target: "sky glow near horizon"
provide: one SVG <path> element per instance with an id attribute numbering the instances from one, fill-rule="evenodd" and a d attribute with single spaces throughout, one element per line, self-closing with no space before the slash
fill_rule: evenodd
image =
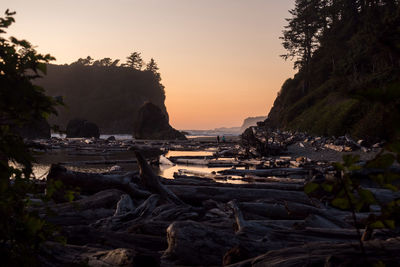
<path id="1" fill-rule="evenodd" d="M 293 8 L 294 0 L 138 0 L 86 0 L 82 1 L 50 0 L 2 0 L 0 11 L 3 15 L 7 8 L 16 12 L 16 23 L 9 28 L 8 34 L 21 39 L 26 39 L 36 46 L 40 53 L 49 53 L 57 59 L 55 63 L 59 64 L 70 63 L 88 55 L 96 59 L 107 57 L 124 60 L 133 51 L 141 52 L 146 63 L 152 56 L 159 66 L 162 80 L 166 93 L 166 105 L 171 125 L 178 129 L 211 129 L 219 127 L 227 127 L 240 126 L 246 117 L 267 115 L 284 81 L 293 76 L 292 62 L 286 62 L 278 56 L 284 52 L 279 38 L 289 15 L 288 10 Z"/>

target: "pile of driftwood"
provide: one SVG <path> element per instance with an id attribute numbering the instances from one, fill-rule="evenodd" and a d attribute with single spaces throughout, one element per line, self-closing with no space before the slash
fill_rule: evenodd
<path id="1" fill-rule="evenodd" d="M 362 140 L 354 141 L 350 136 L 328 137 L 313 136 L 306 133 L 294 133 L 287 131 L 272 130 L 264 125 L 260 126 L 254 126 L 245 130 L 241 136 L 241 141 L 242 145 L 246 150 L 246 155 L 254 157 L 278 155 L 285 151 L 289 145 L 292 145 L 298 143 L 300 147 L 305 147 L 305 145 L 309 145 L 316 151 L 327 150 L 331 150 L 339 152 L 349 152 L 361 150 L 363 152 L 369 152 L 375 148 L 381 148 L 383 143 L 376 140 Z"/>
<path id="2" fill-rule="evenodd" d="M 124 139 L 119 140 L 112 136 L 106 139 L 86 138 L 61 138 L 53 137 L 49 139 L 27 140 L 27 143 L 36 148 L 40 148 L 43 150 L 55 150 L 64 149 L 70 151 L 71 154 L 76 155 L 95 156 L 115 152 L 123 152 L 132 147 L 133 145 L 136 148 L 147 152 L 156 149 L 163 151 L 173 150 L 196 151 L 204 150 L 210 148 L 210 147 L 215 148 L 217 142 L 217 138 L 208 138 L 205 140 L 199 139 L 177 140 L 146 140 Z M 221 150 L 230 150 L 237 144 L 231 141 L 218 144 Z"/>
<path id="3" fill-rule="evenodd" d="M 249 173 L 263 183 L 225 184 L 206 177 L 184 176 L 168 179 L 156 176 L 140 152 L 134 151 L 140 171 L 121 175 L 71 172 L 61 165 L 52 166 L 46 182 L 49 186 L 56 181 L 62 181 L 65 190 L 79 188 L 80 195 L 72 202 L 65 201 L 63 192 L 59 191 L 54 197 L 56 202 L 45 208 L 39 208 L 40 214 L 50 222 L 62 227 L 62 233 L 67 239 L 67 245 L 47 242 L 42 248 L 40 256 L 43 266 L 60 266 L 86 264 L 93 266 L 297 266 L 344 266 L 356 266 L 363 263 L 381 261 L 396 264 L 400 261 L 400 238 L 392 231 L 375 231 L 369 239 L 364 241 L 365 253 L 360 250 L 358 236 L 353 224 L 352 214 L 326 206 L 314 199 L 310 199 L 302 190 L 307 176 L 316 177 L 304 168 L 290 168 L 283 166 L 273 166 L 269 169 L 239 170 L 230 170 L 223 173 L 249 177 Z M 384 202 L 400 196 L 392 192 L 375 190 L 376 196 Z M 368 214 L 356 214 L 358 228 L 362 226 Z M 54 213 L 48 213 L 49 207 Z"/>

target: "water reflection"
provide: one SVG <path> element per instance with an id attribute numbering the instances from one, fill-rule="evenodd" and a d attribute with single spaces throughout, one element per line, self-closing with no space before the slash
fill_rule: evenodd
<path id="1" fill-rule="evenodd" d="M 209 168 L 206 166 L 187 165 L 183 164 L 178 164 L 174 166 L 168 165 L 161 165 L 158 169 L 158 175 L 159 175 L 165 178 L 172 179 L 173 179 L 173 176 L 174 172 L 178 172 L 180 168 L 181 169 L 185 169 L 191 171 L 203 172 L 204 173 L 210 174 L 214 171 L 215 172 L 226 169 L 228 168 Z"/>
<path id="2" fill-rule="evenodd" d="M 63 163 L 66 168 L 73 171 L 95 173 L 104 173 L 110 171 L 112 164 L 86 164 L 89 162 L 96 162 L 110 160 L 130 160 L 135 159 L 134 152 L 132 151 L 113 152 L 102 155 L 101 153 L 93 154 L 77 153 L 76 151 L 64 150 L 54 150 L 43 153 L 38 153 L 34 155 L 36 162 L 33 166 L 33 172 L 36 178 L 45 178 L 47 175 L 51 165 L 57 163 Z M 137 165 L 133 163 L 117 163 L 122 169 L 122 171 L 133 171 L 138 169 Z"/>
<path id="3" fill-rule="evenodd" d="M 202 157 L 202 156 L 206 157 L 207 156 L 211 156 L 213 155 L 213 151 L 212 150 L 194 151 L 173 151 L 171 150 L 167 152 L 166 157 L 175 157 L 192 156 L 197 156 Z"/>
<path id="4" fill-rule="evenodd" d="M 58 163 L 66 163 L 64 166 L 69 170 L 81 172 L 100 173 L 105 173 L 110 171 L 113 165 L 111 164 L 86 164 L 90 162 L 109 160 L 130 160 L 135 159 L 134 153 L 133 151 L 111 152 L 105 155 L 99 154 L 88 155 L 83 153 L 81 154 L 67 150 L 54 150 L 46 153 L 36 154 L 35 157 L 37 163 L 33 165 L 33 171 L 36 178 L 42 179 L 46 177 L 49 171 L 51 164 Z M 227 167 L 209 168 L 206 166 L 201 166 L 181 164 L 175 165 L 166 165 L 154 166 L 152 167 L 155 173 L 167 179 L 173 179 L 174 173 L 179 171 L 179 169 L 185 169 L 191 171 L 203 172 L 209 174 L 223 170 L 228 169 Z M 194 156 L 203 157 L 212 156 L 213 152 L 204 150 L 202 151 L 170 151 L 164 156 L 169 157 L 173 157 Z M 121 167 L 121 170 L 125 172 L 138 170 L 138 166 L 134 163 L 118 163 L 117 165 Z M 229 181 L 220 181 L 223 182 L 236 183 L 243 182 L 232 179 L 227 180 Z"/>

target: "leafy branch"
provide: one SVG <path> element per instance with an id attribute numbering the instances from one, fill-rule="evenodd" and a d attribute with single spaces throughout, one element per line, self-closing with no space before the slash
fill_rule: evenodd
<path id="1" fill-rule="evenodd" d="M 359 164 L 359 155 L 344 155 L 342 163 L 334 163 L 335 171 L 334 179 L 326 179 L 321 183 L 310 182 L 305 186 L 304 190 L 308 195 L 326 200 L 331 205 L 342 210 L 349 210 L 352 214 L 352 219 L 358 235 L 360 244 L 360 248 L 365 254 L 363 243 L 372 233 L 373 229 L 384 228 L 394 229 L 400 224 L 400 199 L 395 199 L 387 203 L 378 201 L 373 192 L 365 188 L 361 185 L 363 181 L 367 180 L 373 183 L 380 188 L 389 189 L 395 192 L 399 190 L 399 186 L 400 176 L 397 171 L 395 164 L 400 162 L 400 142 L 396 141 L 388 145 L 371 160 L 364 165 Z M 379 206 L 380 215 L 371 213 L 365 223 L 366 229 L 362 237 L 359 228 L 359 223 L 356 217 L 356 212 L 364 211 L 369 212 L 373 212 L 373 206 Z"/>

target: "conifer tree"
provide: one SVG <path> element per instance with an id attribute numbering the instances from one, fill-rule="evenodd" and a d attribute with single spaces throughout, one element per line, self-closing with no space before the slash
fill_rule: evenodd
<path id="1" fill-rule="evenodd" d="M 127 58 L 127 60 L 124 66 L 126 66 L 137 70 L 141 70 L 143 66 L 144 63 L 142 57 L 141 58 L 141 53 L 137 52 L 132 52 Z"/>

